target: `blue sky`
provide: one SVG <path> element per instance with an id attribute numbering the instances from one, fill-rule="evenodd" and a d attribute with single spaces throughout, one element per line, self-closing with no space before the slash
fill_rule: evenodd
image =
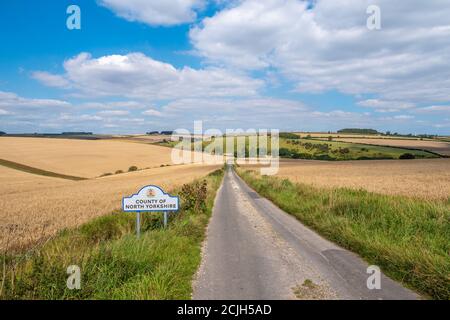
<path id="1" fill-rule="evenodd" d="M 302 0 L 243 0 L 239 1 L 199 0 L 120 0 L 34 1 L 17 0 L 0 2 L 0 132 L 30 132 L 93 131 L 99 133 L 139 133 L 152 130 L 192 128 L 194 120 L 203 120 L 205 128 L 262 128 L 286 130 L 332 131 L 347 127 L 365 127 L 404 133 L 450 134 L 450 72 L 448 63 L 450 56 L 450 23 L 444 18 L 450 15 L 449 1 L 402 1 L 396 4 L 382 0 L 375 1 L 357 0 L 353 2 L 318 0 L 313 8 Z M 366 8 L 372 2 L 381 8 L 382 30 L 368 30 Z M 81 10 L 81 30 L 67 30 L 67 6 L 77 4 Z"/>

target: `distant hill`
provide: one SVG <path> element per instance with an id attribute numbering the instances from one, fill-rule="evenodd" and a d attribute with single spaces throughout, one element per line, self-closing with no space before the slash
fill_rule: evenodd
<path id="1" fill-rule="evenodd" d="M 339 130 L 338 133 L 343 134 L 379 134 L 379 132 L 377 130 L 371 129 L 350 128 L 346 128 L 346 129 Z"/>

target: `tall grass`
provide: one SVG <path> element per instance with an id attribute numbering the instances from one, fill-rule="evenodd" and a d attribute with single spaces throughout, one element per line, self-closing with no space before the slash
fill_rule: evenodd
<path id="1" fill-rule="evenodd" d="M 110 215 L 99 218 L 76 229 L 66 230 L 44 245 L 33 252 L 12 255 L 4 254 L 0 261 L 4 276 L 0 270 L 0 299 L 190 299 L 192 290 L 191 282 L 200 262 L 201 243 L 205 235 L 205 231 L 211 212 L 215 195 L 223 176 L 223 170 L 218 170 L 205 178 L 207 188 L 204 201 L 201 205 L 183 206 L 180 212 L 172 215 L 167 229 L 163 228 L 161 214 L 142 214 L 141 238 L 135 237 L 135 215 L 117 211 Z M 67 277 L 66 270 L 71 264 L 81 267 L 81 290 L 69 290 L 66 285 Z M 191 185 L 206 186 L 197 182 Z"/>
<path id="2" fill-rule="evenodd" d="M 424 294 L 437 299 L 450 299 L 450 201 L 432 201 L 418 200 L 405 197 L 374 194 L 362 190 L 358 191 L 340 188 L 331 190 L 317 188 L 304 184 L 297 184 L 278 178 L 257 175 L 255 172 L 238 169 L 240 176 L 259 193 L 327 238 L 359 254 L 369 262 L 380 266 L 385 273 Z"/>

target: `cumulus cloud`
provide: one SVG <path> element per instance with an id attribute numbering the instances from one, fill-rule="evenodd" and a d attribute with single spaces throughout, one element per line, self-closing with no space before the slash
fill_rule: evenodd
<path id="1" fill-rule="evenodd" d="M 418 0 L 406 1 L 374 0 L 369 3 L 379 5 L 382 11 L 382 30 L 370 31 L 366 26 L 368 0 L 349 0 L 315 1 L 311 8 L 307 1 L 293 0 L 243 0 L 239 4 L 221 11 L 191 29 L 190 38 L 198 54 L 213 63 L 248 69 L 274 68 L 290 80 L 298 92 L 320 92 L 335 90 L 349 94 L 377 94 L 381 99 L 412 102 L 450 101 L 450 69 L 447 64 L 450 59 L 450 23 L 448 19 L 450 12 L 450 2 L 445 0 L 422 1 Z"/>
<path id="2" fill-rule="evenodd" d="M 14 93 L 10 92 L 6 92 L 0 91 L 0 107 L 7 109 L 33 108 L 59 108 L 66 107 L 70 106 L 70 103 L 61 100 L 49 99 L 31 99 L 22 97 Z"/>
<path id="3" fill-rule="evenodd" d="M 196 11 L 203 8 L 206 2 L 205 0 L 100 0 L 99 3 L 111 10 L 119 16 L 128 20 L 142 22 L 149 25 L 155 26 L 159 25 L 163 26 L 176 25 L 191 22 L 195 20 L 197 15 Z"/>
<path id="4" fill-rule="evenodd" d="M 58 75 L 56 75 L 43 71 L 36 71 L 32 73 L 31 77 L 37 80 L 45 85 L 50 87 L 63 88 L 68 88 L 71 86 L 70 85 L 69 81 L 62 76 Z"/>
<path id="5" fill-rule="evenodd" d="M 116 96 L 154 100 L 194 97 L 241 96 L 255 95 L 263 85 L 262 80 L 253 79 L 248 76 L 231 72 L 220 68 L 196 69 L 188 67 L 178 69 L 170 64 L 155 60 L 141 53 L 131 53 L 127 55 L 112 55 L 93 58 L 89 53 L 82 53 L 77 56 L 64 62 L 65 75 L 55 75 L 69 80 L 70 85 L 84 95 L 93 96 Z"/>
<path id="6" fill-rule="evenodd" d="M 357 104 L 364 107 L 371 108 L 378 112 L 398 112 L 398 111 L 411 109 L 415 107 L 415 104 L 406 102 L 394 101 L 390 101 L 375 99 L 366 99 L 368 100 L 359 101 Z"/>

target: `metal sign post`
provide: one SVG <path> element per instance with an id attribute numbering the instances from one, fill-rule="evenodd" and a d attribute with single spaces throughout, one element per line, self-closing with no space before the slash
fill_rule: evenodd
<path id="1" fill-rule="evenodd" d="M 140 228 L 141 224 L 140 219 L 140 212 L 137 212 L 136 219 L 136 234 L 139 239 L 140 236 Z"/>
<path id="2" fill-rule="evenodd" d="M 164 228 L 167 228 L 168 224 L 169 212 L 174 211 L 178 211 L 180 206 L 179 196 L 173 196 L 163 191 L 160 187 L 152 185 L 144 187 L 137 193 L 129 197 L 124 197 L 122 200 L 122 207 L 124 212 L 136 212 L 136 234 L 138 238 L 140 236 L 141 222 L 141 212 L 163 212 L 163 218 Z"/>
<path id="3" fill-rule="evenodd" d="M 164 228 L 167 228 L 168 220 L 168 213 L 166 210 L 164 213 Z"/>

